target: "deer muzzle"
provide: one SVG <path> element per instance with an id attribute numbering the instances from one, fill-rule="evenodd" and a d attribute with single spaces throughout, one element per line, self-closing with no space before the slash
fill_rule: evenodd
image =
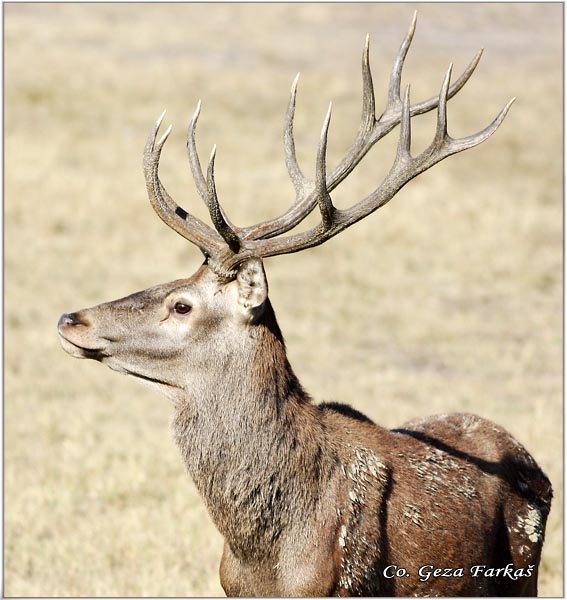
<path id="1" fill-rule="evenodd" d="M 91 324 L 88 318 L 80 312 L 68 314 L 64 313 L 59 319 L 57 328 L 61 344 L 64 350 L 72 356 L 78 358 L 88 358 L 99 360 L 105 356 L 104 349 L 100 344 L 100 340 L 93 336 Z"/>

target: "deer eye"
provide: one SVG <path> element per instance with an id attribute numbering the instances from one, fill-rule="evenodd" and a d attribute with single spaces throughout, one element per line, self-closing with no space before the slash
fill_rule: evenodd
<path id="1" fill-rule="evenodd" d="M 184 315 L 184 314 L 188 314 L 191 310 L 191 306 L 187 304 L 181 302 L 177 302 L 173 307 L 173 312 Z"/>

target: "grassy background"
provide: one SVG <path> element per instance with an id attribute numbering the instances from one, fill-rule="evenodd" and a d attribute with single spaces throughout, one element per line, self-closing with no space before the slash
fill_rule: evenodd
<path id="1" fill-rule="evenodd" d="M 299 158 L 306 173 L 312 173 L 319 130 L 329 99 L 334 101 L 328 164 L 331 169 L 348 147 L 357 128 L 360 106 L 360 56 L 367 31 L 371 34 L 371 54 L 378 106 L 382 106 L 390 65 L 417 6 L 410 4 L 197 4 L 5 4 L 5 595 L 35 596 L 221 595 L 217 572 L 222 543 L 184 470 L 168 431 L 170 408 L 164 399 L 90 361 L 73 361 L 60 350 L 55 327 L 58 315 L 192 273 L 201 262 L 200 252 L 160 223 L 147 201 L 141 169 L 142 148 L 153 122 L 166 106 L 174 130 L 162 157 L 162 179 L 178 203 L 207 220 L 192 183 L 185 154 L 185 130 L 199 97 L 204 101 L 197 141 L 204 157 L 217 142 L 217 184 L 224 207 L 235 223 L 250 224 L 283 212 L 293 199 L 283 160 L 281 133 L 291 80 L 301 70 L 296 123 Z M 392 203 L 319 249 L 266 261 L 273 302 L 288 343 L 290 358 L 302 382 L 317 400 L 348 401 L 385 426 L 396 426 L 410 418 L 447 411 L 473 411 L 506 426 L 531 451 L 553 481 L 556 497 L 549 523 L 540 579 L 541 595 L 562 595 L 562 4 L 465 4 L 420 4 L 417 34 L 404 71 L 415 101 L 436 94 L 450 60 L 459 74 L 480 46 L 487 48 L 476 74 L 449 107 L 450 133 L 463 136 L 484 127 L 512 95 L 519 97 L 501 129 L 484 145 L 445 161 L 404 188 Z M 334 197 L 342 208 L 371 191 L 390 166 L 398 130 L 381 142 Z M 424 148 L 433 135 L 434 115 L 414 120 L 414 152 Z"/>

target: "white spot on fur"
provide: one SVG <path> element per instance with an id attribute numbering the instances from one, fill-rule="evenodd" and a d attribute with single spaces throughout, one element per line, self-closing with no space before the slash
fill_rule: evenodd
<path id="1" fill-rule="evenodd" d="M 543 540 L 543 519 L 540 511 L 529 504 L 528 507 L 527 514 L 518 516 L 516 532 L 524 533 L 532 543 L 541 543 Z"/>
<path id="2" fill-rule="evenodd" d="M 364 535 L 359 537 L 347 534 L 347 530 L 351 532 L 357 532 L 363 508 L 369 494 L 376 495 L 376 490 L 382 490 L 387 483 L 387 468 L 370 449 L 362 447 L 356 447 L 346 444 L 349 449 L 350 461 L 342 470 L 348 486 L 347 490 L 348 498 L 345 510 L 336 512 L 340 519 L 344 521 L 339 534 L 338 543 L 342 550 L 341 563 L 341 574 L 339 578 L 339 586 L 354 593 L 358 590 L 371 571 L 371 566 L 368 562 L 368 557 L 373 555 L 372 549 Z"/>
<path id="3" fill-rule="evenodd" d="M 467 415 L 463 418 L 462 423 L 463 427 L 465 428 L 467 432 L 472 432 L 478 429 L 480 422 L 478 418 L 474 415 Z"/>
<path id="4" fill-rule="evenodd" d="M 341 530 L 339 538 L 339 545 L 344 548 L 346 545 L 347 530 L 345 525 L 341 526 Z"/>
<path id="5" fill-rule="evenodd" d="M 470 500 L 478 495 L 476 488 L 467 472 L 471 468 L 469 464 L 457 460 L 442 450 L 435 448 L 428 448 L 428 454 L 424 456 L 407 456 L 408 463 L 415 469 L 418 477 L 424 480 L 425 489 L 435 493 L 443 491 L 453 495 L 461 495 Z"/>
<path id="6" fill-rule="evenodd" d="M 422 517 L 419 507 L 410 504 L 406 504 L 404 511 L 404 516 L 416 525 L 420 526 L 423 524 Z"/>

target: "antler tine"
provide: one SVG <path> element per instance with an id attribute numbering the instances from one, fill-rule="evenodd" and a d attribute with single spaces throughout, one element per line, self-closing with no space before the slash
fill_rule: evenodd
<path id="1" fill-rule="evenodd" d="M 393 66 L 391 73 L 386 108 L 383 115 L 396 111 L 399 113 L 402 102 L 400 97 L 401 77 L 403 67 L 407 54 L 415 33 L 417 17 L 417 12 L 415 10 L 409 30 L 401 45 Z"/>
<path id="2" fill-rule="evenodd" d="M 287 170 L 296 192 L 296 197 L 301 198 L 310 182 L 303 174 L 299 166 L 296 155 L 293 128 L 293 123 L 295 111 L 296 95 L 300 73 L 298 73 L 295 78 L 292 84 L 288 106 L 285 117 L 284 136 L 284 143 L 285 159 Z"/>
<path id="3" fill-rule="evenodd" d="M 474 72 L 483 54 L 483 49 L 481 48 L 473 58 L 456 82 L 449 87 L 447 95 L 447 99 L 450 99 L 460 91 L 470 78 Z M 412 106 L 411 111 L 412 116 L 423 114 L 435 108 L 438 104 L 438 96 L 434 96 L 427 100 Z"/>
<path id="4" fill-rule="evenodd" d="M 396 160 L 402 162 L 407 162 L 411 160 L 411 131 L 410 108 L 410 87 L 408 84 L 405 90 L 404 99 L 402 105 L 402 112 L 400 134 L 400 139 L 398 147 L 398 151 Z"/>
<path id="5" fill-rule="evenodd" d="M 439 95 L 437 115 L 437 127 L 434 142 L 432 143 L 439 145 L 443 144 L 448 139 L 447 126 L 447 99 L 450 80 L 453 65 L 450 64 L 444 79 Z"/>
<path id="6" fill-rule="evenodd" d="M 208 190 L 207 183 L 202 170 L 196 146 L 195 137 L 195 133 L 198 119 L 200 114 L 201 106 L 201 100 L 199 100 L 195 111 L 189 124 L 187 138 L 187 148 L 190 166 L 197 190 L 204 203 L 208 206 Z"/>
<path id="7" fill-rule="evenodd" d="M 241 242 L 237 234 L 231 226 L 223 214 L 222 209 L 218 201 L 214 177 L 214 164 L 216 153 L 216 144 L 212 150 L 208 166 L 206 183 L 207 187 L 207 205 L 211 219 L 216 229 L 228 245 L 231 250 L 236 253 L 240 250 Z"/>
<path id="8" fill-rule="evenodd" d="M 506 105 L 492 122 L 486 128 L 475 134 L 463 138 L 450 140 L 450 154 L 454 154 L 478 145 L 487 139 L 496 131 L 503 121 L 516 98 L 514 96 Z"/>
<path id="9" fill-rule="evenodd" d="M 315 183 L 303 175 L 297 160 L 293 128 L 297 89 L 300 73 L 298 73 L 292 84 L 289 101 L 284 120 L 284 131 L 283 135 L 284 143 L 285 163 L 296 194 L 296 199 L 294 203 L 286 213 L 276 219 L 252 226 L 246 227 L 240 230 L 242 240 L 261 238 L 269 238 L 287 232 L 304 219 L 313 209 L 317 203 L 314 193 Z"/>
<path id="10" fill-rule="evenodd" d="M 326 157 L 327 139 L 332 109 L 332 103 L 329 103 L 329 107 L 324 121 L 321 133 L 317 156 L 316 169 L 316 183 L 315 192 L 322 218 L 322 223 L 325 230 L 330 229 L 333 223 L 333 218 L 335 210 L 331 198 L 327 189 L 326 180 Z"/>
<path id="11" fill-rule="evenodd" d="M 154 150 L 155 145 L 158 132 L 162 122 L 166 113 L 166 110 L 164 110 L 154 125 L 147 139 L 146 144 L 144 150 L 144 159 L 152 154 Z"/>
<path id="12" fill-rule="evenodd" d="M 175 203 L 162 184 L 158 174 L 159 161 L 162 149 L 172 129 L 170 125 L 161 138 L 156 142 L 158 132 L 165 113 L 164 111 L 152 129 L 146 143 L 143 158 L 143 165 L 149 199 L 152 206 L 163 222 L 182 236 L 199 247 L 205 255 L 218 252 L 222 247 L 222 239 L 207 225 L 187 212 Z"/>
<path id="13" fill-rule="evenodd" d="M 401 77 L 404 63 L 416 30 L 417 16 L 417 11 L 415 11 L 408 31 L 398 50 L 390 76 L 386 107 L 380 117 L 376 120 L 375 96 L 369 58 L 369 34 L 367 34 L 363 55 L 362 66 L 363 92 L 363 107 L 360 126 L 355 140 L 341 161 L 328 177 L 328 187 L 330 192 L 350 174 L 374 144 L 388 133 L 400 122 L 402 101 L 400 97 Z M 436 106 L 435 102 L 428 107 L 429 111 Z"/>
<path id="14" fill-rule="evenodd" d="M 500 125 L 504 119 L 515 99 L 516 98 L 512 98 L 489 125 L 479 132 L 475 134 L 461 138 L 456 139 L 451 137 L 447 131 L 447 115 L 446 108 L 449 95 L 449 85 L 452 69 L 452 65 L 450 65 L 444 79 L 439 96 L 438 103 L 438 113 L 436 133 L 432 144 L 418 157 L 415 160 L 422 163 L 419 173 L 428 168 L 429 168 L 444 158 L 454 154 L 473 147 L 481 143 L 490 137 Z"/>
<path id="15" fill-rule="evenodd" d="M 371 131 L 375 124 L 376 119 L 375 112 L 375 100 L 374 89 L 369 59 L 369 49 L 370 37 L 367 33 L 363 54 L 362 63 L 363 95 L 363 101 L 361 121 L 358 137 L 362 137 L 366 135 Z"/>

